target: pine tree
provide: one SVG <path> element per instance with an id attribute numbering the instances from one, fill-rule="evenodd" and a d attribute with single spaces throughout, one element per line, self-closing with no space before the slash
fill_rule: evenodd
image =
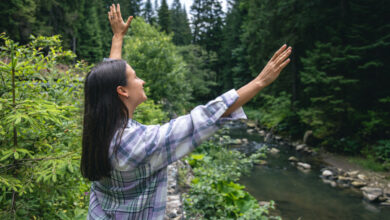
<path id="1" fill-rule="evenodd" d="M 161 5 L 158 11 L 158 23 L 162 31 L 166 31 L 164 32 L 169 33 L 172 31 L 171 17 L 170 13 L 166 0 L 162 0 L 161 3 Z"/>
<path id="2" fill-rule="evenodd" d="M 154 15 L 153 8 L 151 1 L 152 0 L 146 0 L 146 2 L 145 2 L 142 15 L 146 22 L 150 24 L 153 24 L 155 21 Z"/>
<path id="3" fill-rule="evenodd" d="M 172 30 L 174 34 L 172 41 L 177 45 L 185 45 L 190 43 L 191 39 L 191 32 L 185 8 L 182 8 L 181 5 L 180 0 L 175 0 L 172 4 L 170 12 L 171 12 L 171 18 Z"/>

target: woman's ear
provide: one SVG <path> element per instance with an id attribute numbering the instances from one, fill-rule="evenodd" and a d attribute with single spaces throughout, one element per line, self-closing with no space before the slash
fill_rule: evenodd
<path id="1" fill-rule="evenodd" d="M 118 94 L 119 95 L 125 98 L 128 98 L 128 94 L 126 90 L 123 86 L 117 86 L 116 90 Z"/>

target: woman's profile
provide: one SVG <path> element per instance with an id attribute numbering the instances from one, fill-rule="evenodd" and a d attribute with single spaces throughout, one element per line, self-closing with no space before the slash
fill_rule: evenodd
<path id="1" fill-rule="evenodd" d="M 133 119 L 133 113 L 138 105 L 147 99 L 143 87 L 145 82 L 137 77 L 136 71 L 121 58 L 123 39 L 130 25 L 132 17 L 128 18 L 127 23 L 122 20 L 119 4 L 111 6 L 108 16 L 112 29 L 113 35 L 110 58 L 95 66 L 87 75 L 85 81 L 85 101 L 82 148 L 81 169 L 82 175 L 92 181 L 88 215 L 88 219 L 163 219 L 165 210 L 167 191 L 167 166 L 188 154 L 203 141 L 213 134 L 225 121 L 247 118 L 241 106 L 246 103 L 265 87 L 274 81 L 290 60 L 291 48 L 284 45 L 276 52 L 258 76 L 240 89 L 228 91 L 220 96 L 204 105 L 198 106 L 188 114 L 174 119 L 163 125 L 143 125 Z"/>

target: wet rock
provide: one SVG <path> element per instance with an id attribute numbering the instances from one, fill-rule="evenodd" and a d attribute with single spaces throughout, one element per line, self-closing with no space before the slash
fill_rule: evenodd
<path id="1" fill-rule="evenodd" d="M 287 159 L 291 162 L 298 162 L 298 159 L 296 157 L 292 156 L 291 156 Z"/>
<path id="2" fill-rule="evenodd" d="M 306 163 L 300 162 L 299 163 L 298 161 L 297 166 L 307 170 L 310 169 L 311 169 L 311 165 Z"/>
<path id="3" fill-rule="evenodd" d="M 367 183 L 357 180 L 355 182 L 354 180 L 351 184 L 353 187 L 360 188 L 367 185 Z"/>
<path id="4" fill-rule="evenodd" d="M 260 161 L 255 164 L 259 165 L 267 165 L 267 161 L 263 160 L 258 160 Z"/>
<path id="5" fill-rule="evenodd" d="M 329 184 L 333 187 L 336 187 L 337 185 L 338 184 L 334 181 L 326 179 L 322 179 L 323 182 L 327 184 Z"/>
<path id="6" fill-rule="evenodd" d="M 275 140 L 279 141 L 280 140 L 283 138 L 280 136 L 275 136 Z"/>
<path id="7" fill-rule="evenodd" d="M 361 189 L 363 193 L 363 197 L 367 200 L 371 202 L 373 202 L 377 200 L 383 193 L 381 188 L 369 187 L 363 187 Z"/>
<path id="8" fill-rule="evenodd" d="M 390 200 L 386 200 L 386 201 L 380 203 L 381 206 L 390 206 Z"/>
<path id="9" fill-rule="evenodd" d="M 270 153 L 274 155 L 279 153 L 281 151 L 279 149 L 275 148 L 271 148 L 270 151 Z"/>
<path id="10" fill-rule="evenodd" d="M 311 130 L 307 130 L 304 135 L 303 139 L 303 143 L 306 144 L 308 144 L 309 145 L 314 143 L 313 131 Z"/>
<path id="11" fill-rule="evenodd" d="M 247 133 L 251 134 L 255 132 L 255 130 L 253 129 L 247 129 Z"/>
<path id="12" fill-rule="evenodd" d="M 265 137 L 264 141 L 267 142 L 271 141 L 272 137 L 272 134 L 271 133 L 267 133 L 266 137 Z"/>
<path id="13" fill-rule="evenodd" d="M 270 202 L 266 201 L 260 201 L 257 203 L 261 206 L 269 206 L 270 204 Z"/>
<path id="14" fill-rule="evenodd" d="M 349 171 L 351 172 L 347 172 L 346 175 L 350 177 L 356 177 L 359 173 L 359 171 Z"/>
<path id="15" fill-rule="evenodd" d="M 338 177 L 338 181 L 344 183 L 348 183 L 353 181 L 353 178 L 349 177 L 344 177 L 346 176 L 339 175 Z"/>
<path id="16" fill-rule="evenodd" d="M 322 172 L 322 176 L 326 178 L 332 176 L 333 176 L 333 172 L 329 170 L 325 170 Z"/>
<path id="17" fill-rule="evenodd" d="M 242 141 L 245 145 L 246 144 L 248 143 L 248 139 L 247 138 L 243 138 Z"/>
<path id="18" fill-rule="evenodd" d="M 306 145 L 305 144 L 302 144 L 298 145 L 295 147 L 296 151 L 300 151 L 304 149 Z"/>
<path id="19" fill-rule="evenodd" d="M 234 144 L 236 144 L 240 145 L 244 142 L 240 139 L 235 139 Z"/>
<path id="20" fill-rule="evenodd" d="M 256 127 L 256 123 L 254 122 L 249 121 L 245 124 L 247 124 L 247 127 L 251 128 L 255 128 Z"/>
<path id="21" fill-rule="evenodd" d="M 357 177 L 360 181 L 361 180 L 366 181 L 368 178 L 363 174 L 358 174 Z"/>
<path id="22" fill-rule="evenodd" d="M 265 134 L 265 131 L 264 130 L 260 130 L 259 132 L 258 130 L 258 134 L 262 136 L 266 135 Z"/>
<path id="23" fill-rule="evenodd" d="M 384 193 L 385 196 L 390 197 L 390 189 L 389 188 L 385 188 L 383 193 Z"/>

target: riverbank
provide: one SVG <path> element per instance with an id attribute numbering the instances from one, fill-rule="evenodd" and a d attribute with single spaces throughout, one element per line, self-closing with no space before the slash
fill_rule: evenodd
<path id="1" fill-rule="evenodd" d="M 320 178 L 322 178 L 324 183 L 329 184 L 333 187 L 344 188 L 351 188 L 360 191 L 362 196 L 366 201 L 384 206 L 390 206 L 390 172 L 377 172 L 366 169 L 357 164 L 350 162 L 350 157 L 334 154 L 321 149 L 314 149 L 304 143 L 307 136 L 306 134 L 302 141 L 294 141 L 276 134 L 261 127 L 255 121 L 243 121 L 246 125 L 247 129 L 247 133 L 251 134 L 256 133 L 259 135 L 264 137 L 264 142 L 269 143 L 277 143 L 281 145 L 289 146 L 299 153 L 312 157 L 322 168 Z M 288 160 L 300 170 L 307 173 L 311 168 L 310 164 L 299 161 L 296 157 L 292 156 Z M 275 154 L 278 150 L 272 150 L 269 152 Z"/>

